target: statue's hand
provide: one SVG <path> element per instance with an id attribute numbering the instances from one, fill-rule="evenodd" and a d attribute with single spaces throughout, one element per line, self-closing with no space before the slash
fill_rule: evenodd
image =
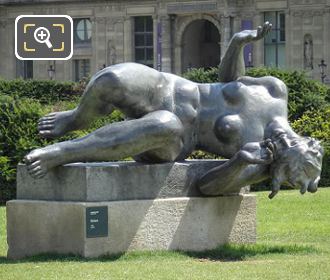
<path id="1" fill-rule="evenodd" d="M 264 37 L 271 31 L 272 25 L 272 24 L 267 21 L 267 22 L 264 23 L 263 26 L 258 26 L 257 30 L 244 30 L 234 35 L 234 40 L 238 41 L 239 42 L 245 43 L 262 39 Z"/>
<path id="2" fill-rule="evenodd" d="M 267 140 L 260 142 L 253 142 L 245 144 L 238 154 L 241 159 L 249 163 L 254 164 L 269 164 L 273 161 L 274 155 L 274 146 L 269 138 Z"/>
<path id="3" fill-rule="evenodd" d="M 258 26 L 257 30 L 256 31 L 256 35 L 254 39 L 253 37 L 253 40 L 257 40 L 261 39 L 267 35 L 271 30 L 272 26 L 272 24 L 267 21 L 262 25 L 264 26 Z"/>

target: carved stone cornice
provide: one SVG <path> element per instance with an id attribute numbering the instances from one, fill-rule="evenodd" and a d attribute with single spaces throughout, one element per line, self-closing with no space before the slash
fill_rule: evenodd
<path id="1" fill-rule="evenodd" d="M 324 0 L 291 0 L 290 3 L 292 5 L 302 6 L 303 5 L 320 5 L 325 4 L 326 1 Z"/>
<path id="2" fill-rule="evenodd" d="M 185 2 L 169 3 L 167 6 L 167 13 L 170 14 L 189 14 L 196 13 L 201 12 L 199 13 L 212 12 L 216 12 L 217 10 L 217 1 L 205 1 L 203 2 L 195 2 L 189 3 L 191 2 Z"/>
<path id="3" fill-rule="evenodd" d="M 320 10 L 321 9 L 314 10 L 310 9 L 302 10 L 291 10 L 290 13 L 293 17 L 299 17 L 303 18 L 310 17 L 318 16 L 322 16 L 326 14 L 330 13 L 330 9 L 328 8 Z"/>
<path id="4" fill-rule="evenodd" d="M 255 0 L 234 0 L 236 1 L 232 1 L 235 6 L 242 7 L 247 6 L 251 6 L 255 4 Z"/>

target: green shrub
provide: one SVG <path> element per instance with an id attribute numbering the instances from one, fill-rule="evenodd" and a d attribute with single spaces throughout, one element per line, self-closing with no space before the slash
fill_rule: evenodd
<path id="1" fill-rule="evenodd" d="M 34 99 L 38 100 L 41 104 L 52 104 L 61 100 L 76 100 L 78 96 L 82 94 L 83 88 L 80 87 L 79 84 L 71 82 L 60 82 L 48 80 L 24 80 L 20 79 L 12 80 L 6 80 L 0 79 L 0 94 L 14 97 L 15 96 Z"/>
<path id="2" fill-rule="evenodd" d="M 212 67 L 214 68 L 206 69 L 206 70 L 202 68 L 193 68 L 185 73 L 184 72 L 183 77 L 189 80 L 199 83 L 211 83 L 218 82 L 218 68 Z"/>
<path id="3" fill-rule="evenodd" d="M 13 197 L 15 193 L 15 187 L 16 168 L 17 164 L 29 150 L 42 145 L 43 144 L 41 139 L 37 138 L 37 131 L 36 124 L 38 119 L 43 115 L 44 109 L 39 102 L 29 99 L 18 99 L 2 97 L 0 104 L 0 159 L 0 200 L 6 200 Z"/>

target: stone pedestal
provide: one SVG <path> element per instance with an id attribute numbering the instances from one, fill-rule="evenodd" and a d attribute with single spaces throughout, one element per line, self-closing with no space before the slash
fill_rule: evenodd
<path id="1" fill-rule="evenodd" d="M 224 162 L 222 161 L 188 161 L 184 162 L 149 165 L 145 164 L 127 163 L 72 164 L 57 168 L 41 180 L 34 180 L 27 174 L 24 164 L 18 167 L 17 199 L 7 202 L 8 257 L 14 259 L 44 253 L 75 254 L 87 257 L 93 257 L 124 252 L 128 250 L 180 250 L 197 251 L 211 249 L 228 242 L 249 243 L 256 241 L 256 203 L 255 196 L 247 194 L 217 197 L 202 197 L 194 184 L 199 174 Z"/>

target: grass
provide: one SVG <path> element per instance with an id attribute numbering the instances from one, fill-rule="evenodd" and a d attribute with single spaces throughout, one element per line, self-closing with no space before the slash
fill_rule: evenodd
<path id="1" fill-rule="evenodd" d="M 67 256 L 45 255 L 29 258 L 19 261 L 6 260 L 5 207 L 0 207 L 0 279 L 31 279 L 35 280 L 58 279 L 200 279 L 300 279 L 330 279 L 330 188 L 325 188 L 313 195 L 309 194 L 301 197 L 297 191 L 282 191 L 274 200 L 269 200 L 265 192 L 257 193 L 258 205 L 258 216 L 257 220 L 258 240 L 256 244 L 246 245 L 239 245 L 229 244 L 210 251 L 200 252 L 136 252 L 87 260 L 74 256 Z"/>

